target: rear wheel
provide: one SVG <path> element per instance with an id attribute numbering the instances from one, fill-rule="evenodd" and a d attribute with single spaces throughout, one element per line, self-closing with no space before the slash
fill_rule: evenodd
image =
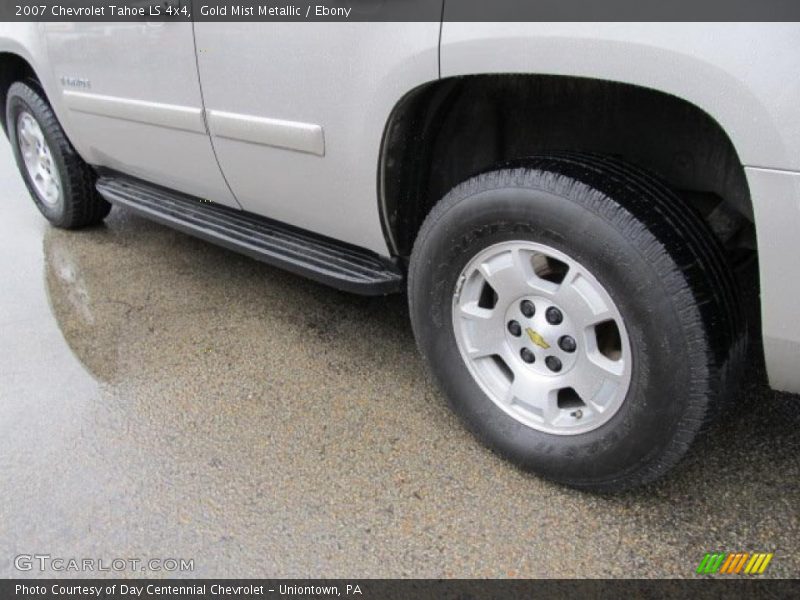
<path id="1" fill-rule="evenodd" d="M 67 139 L 52 109 L 42 94 L 35 86 L 17 82 L 10 87 L 7 97 L 6 113 L 9 138 L 20 172 L 31 195 L 40 212 L 56 227 L 77 228 L 100 223 L 110 211 L 110 204 L 100 197 L 94 187 L 96 177 L 94 172 L 80 157 Z"/>
<path id="2" fill-rule="evenodd" d="M 484 442 L 521 465 L 565 484 L 593 490 L 618 490 L 652 481 L 678 462 L 731 383 L 728 374 L 741 359 L 745 329 L 730 271 L 710 231 L 696 214 L 654 177 L 618 162 L 596 157 L 564 154 L 528 159 L 524 168 L 501 169 L 475 177 L 454 188 L 430 213 L 419 234 L 412 256 L 409 280 L 412 325 L 424 357 L 458 413 Z"/>

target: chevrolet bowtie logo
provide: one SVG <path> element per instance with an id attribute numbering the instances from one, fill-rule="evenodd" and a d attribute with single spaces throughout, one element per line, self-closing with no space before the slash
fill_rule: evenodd
<path id="1" fill-rule="evenodd" d="M 526 328 L 526 332 L 533 343 L 543 349 L 546 350 L 550 348 L 550 346 L 540 334 L 529 327 Z"/>

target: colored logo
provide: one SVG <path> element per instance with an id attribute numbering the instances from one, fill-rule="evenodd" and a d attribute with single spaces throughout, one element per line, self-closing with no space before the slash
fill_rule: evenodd
<path id="1" fill-rule="evenodd" d="M 543 336 L 529 327 L 526 328 L 526 332 L 533 343 L 538 346 L 545 350 L 550 348 L 550 346 L 543 337 Z"/>
<path id="2" fill-rule="evenodd" d="M 767 566 L 773 557 L 773 553 L 706 553 L 704 557 L 697 568 L 696 573 L 701 574 L 748 574 L 752 575 L 764 573 Z"/>

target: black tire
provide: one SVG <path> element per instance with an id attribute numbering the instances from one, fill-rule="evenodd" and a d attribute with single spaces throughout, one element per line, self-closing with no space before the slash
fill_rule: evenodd
<path id="1" fill-rule="evenodd" d="M 410 263 L 409 297 L 412 325 L 423 357 L 456 411 L 483 442 L 521 466 L 569 486 L 596 491 L 617 491 L 650 482 L 676 465 L 732 385 L 746 345 L 746 329 L 731 271 L 712 233 L 697 214 L 655 177 L 610 158 L 573 154 L 560 154 L 526 159 L 525 166 L 487 172 L 458 185 L 433 208 L 417 236 Z M 470 259 L 490 245 L 509 240 L 530 240 L 558 249 L 588 268 L 613 298 L 625 322 L 631 343 L 633 363 L 630 386 L 618 413 L 596 429 L 576 435 L 553 435 L 525 426 L 498 408 L 475 382 L 459 352 L 452 323 L 453 294 L 460 274 Z"/>
<path id="2" fill-rule="evenodd" d="M 10 87 L 7 95 L 6 118 L 9 139 L 22 177 L 36 205 L 45 218 L 55 227 L 75 229 L 100 223 L 109 213 L 111 205 L 98 194 L 95 188 L 96 174 L 82 159 L 71 145 L 43 93 L 33 84 L 17 82 Z M 42 198 L 31 180 L 23 159 L 17 129 L 18 117 L 22 111 L 28 112 L 37 122 L 50 149 L 54 163 L 60 177 L 62 189 L 59 200 L 50 204 Z"/>

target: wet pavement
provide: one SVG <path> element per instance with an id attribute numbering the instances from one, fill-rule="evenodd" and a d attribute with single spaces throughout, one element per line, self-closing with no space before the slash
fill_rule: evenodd
<path id="1" fill-rule="evenodd" d="M 16 571 L 14 556 L 37 553 L 66 558 L 193 558 L 193 576 L 264 577 L 643 577 L 690 576 L 707 550 L 775 552 L 766 576 L 800 576 L 800 399 L 748 383 L 738 408 L 696 445 L 692 454 L 666 479 L 641 490 L 617 496 L 588 495 L 554 485 L 522 472 L 485 450 L 462 428 L 426 375 L 416 352 L 403 297 L 367 299 L 336 292 L 115 209 L 104 226 L 78 232 L 52 230 L 36 212 L 18 176 L 5 140 L 0 154 L 0 576 L 40 576 L 40 571 Z M 160 575 L 127 570 L 128 575 Z"/>

